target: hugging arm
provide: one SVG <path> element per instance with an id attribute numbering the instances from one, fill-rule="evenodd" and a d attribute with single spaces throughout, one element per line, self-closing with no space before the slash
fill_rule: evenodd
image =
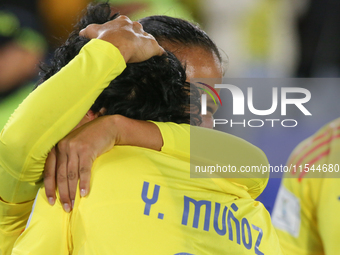
<path id="1" fill-rule="evenodd" d="M 0 208 L 0 253 L 5 254 L 9 253 L 14 242 L 24 228 L 33 204 L 33 200 L 41 183 L 45 159 L 51 148 L 75 126 L 85 114 L 96 97 L 107 84 L 124 69 L 125 63 L 118 50 L 106 42 L 97 40 L 89 43 L 77 57 L 58 73 L 52 77 L 30 94 L 15 112 L 1 133 L 0 140 L 0 195 L 1 199 Z M 85 78 L 84 74 L 87 74 L 92 71 L 98 71 L 98 77 L 94 72 L 91 78 Z M 117 63 L 109 68 L 103 67 L 108 61 Z M 94 63 L 87 68 L 84 68 L 84 62 Z M 74 75 L 77 69 L 82 74 Z M 107 50 L 110 54 L 104 53 L 102 49 Z"/>
<path id="2" fill-rule="evenodd" d="M 41 85 L 27 97 L 11 117 L 1 133 L 0 140 L 0 173 L 2 177 L 0 181 L 0 196 L 5 201 L 13 203 L 21 203 L 33 199 L 39 187 L 39 182 L 42 178 L 42 171 L 44 167 L 44 163 L 48 153 L 54 145 L 76 126 L 91 106 L 93 102 L 110 81 L 120 74 L 125 68 L 125 62 L 117 48 L 101 40 L 89 42 L 82 50 L 79 55 L 57 73 Z M 86 62 L 93 64 L 85 66 Z M 108 62 L 114 63 L 109 67 Z"/>
<path id="3" fill-rule="evenodd" d="M 189 161 L 198 161 L 204 164 L 235 165 L 235 166 L 248 165 L 268 165 L 267 159 L 263 152 L 258 148 L 243 140 L 234 136 L 221 132 L 204 128 L 183 124 L 152 122 L 136 120 L 119 115 L 101 117 L 73 131 L 60 141 L 59 148 L 49 155 L 45 169 L 45 175 L 48 177 L 44 179 L 46 195 L 55 199 L 56 172 L 58 172 L 55 166 L 56 164 L 63 164 L 69 173 L 73 176 L 76 172 L 80 171 L 80 181 L 79 186 L 81 195 L 84 196 L 88 194 L 90 187 L 91 168 L 95 159 L 102 154 L 111 149 L 116 145 L 124 145 L 137 146 L 155 150 Z M 256 198 L 262 191 L 266 187 L 268 175 L 266 174 L 258 178 L 247 175 L 254 178 L 242 178 L 231 180 L 232 183 L 236 181 L 246 187 L 245 191 L 238 195 Z M 69 188 L 65 191 L 60 191 L 61 202 L 75 199 L 77 186 L 77 182 L 68 185 Z M 208 152 L 196 150 L 190 154 L 190 142 L 195 143 L 195 147 L 200 148 L 212 148 Z M 222 185 L 218 178 L 216 178 L 216 184 Z M 76 163 L 72 159 L 77 159 Z"/>
<path id="4" fill-rule="evenodd" d="M 157 126 L 150 122 L 131 119 L 120 115 L 108 115 L 96 119 L 80 127 L 73 131 L 60 141 L 56 147 L 49 154 L 45 165 L 44 178 L 45 190 L 49 202 L 53 205 L 56 199 L 55 188 L 57 184 L 62 204 L 75 200 L 78 178 L 69 178 L 64 180 L 56 179 L 56 175 L 62 167 L 69 176 L 79 176 L 79 187 L 81 196 L 86 196 L 90 189 L 90 184 L 91 168 L 94 161 L 97 157 L 114 147 L 116 145 L 131 145 L 143 147 L 160 151 L 163 143 L 162 137 Z"/>

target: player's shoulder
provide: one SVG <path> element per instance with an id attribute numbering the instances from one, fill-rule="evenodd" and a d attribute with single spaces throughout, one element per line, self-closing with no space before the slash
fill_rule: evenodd
<path id="1" fill-rule="evenodd" d="M 290 157 L 289 161 L 296 161 L 311 154 L 311 150 L 324 149 L 326 148 L 329 149 L 333 143 L 338 142 L 337 138 L 340 138 L 340 117 L 328 123 L 321 128 L 313 135 L 301 142 L 294 150 Z"/>
<path id="2" fill-rule="evenodd" d="M 305 140 L 298 145 L 291 154 L 287 163 L 288 166 L 292 165 L 297 170 L 290 173 L 291 175 L 298 174 L 300 179 L 307 175 L 315 174 L 314 178 L 317 177 L 321 177 L 320 172 L 325 172 L 323 168 L 326 163 L 328 168 L 328 163 L 333 163 L 329 161 L 330 155 L 339 152 L 340 148 L 340 118 L 337 119 L 332 121 L 321 128 L 316 133 Z"/>

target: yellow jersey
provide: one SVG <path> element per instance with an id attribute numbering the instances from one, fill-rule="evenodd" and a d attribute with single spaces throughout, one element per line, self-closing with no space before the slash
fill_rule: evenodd
<path id="1" fill-rule="evenodd" d="M 0 134 L 0 254 L 9 254 L 16 239 L 25 227 L 36 194 L 42 183 L 42 174 L 46 157 L 53 146 L 76 126 L 83 117 L 105 87 L 126 68 L 125 61 L 118 49 L 111 44 L 102 40 L 95 39 L 90 41 L 72 61 L 55 75 L 46 81 L 26 98 L 12 115 Z"/>
<path id="2" fill-rule="evenodd" d="M 298 145 L 291 155 L 288 161 L 288 165 L 296 166 L 296 172 L 288 173 L 285 175 L 278 193 L 272 216 L 272 220 L 278 234 L 282 247 L 286 254 L 309 255 L 332 255 L 339 254 L 340 250 L 339 236 L 340 234 L 340 221 L 339 217 L 340 207 L 340 181 L 339 177 L 340 153 L 340 118 L 328 124 L 322 128 L 315 134 Z"/>
<path id="3" fill-rule="evenodd" d="M 27 228 L 16 242 L 13 254 L 48 254 L 223 254 L 228 251 L 232 254 L 281 254 L 277 237 L 270 221 L 270 216 L 262 204 L 256 201 L 241 187 L 227 179 L 199 178 L 190 178 L 190 162 L 165 153 L 169 146 L 173 147 L 168 141 L 174 138 L 173 133 L 177 134 L 175 138 L 187 147 L 187 156 L 189 151 L 188 138 L 190 126 L 170 123 L 159 123 L 165 143 L 163 153 L 143 148 L 124 146 L 118 146 L 97 159 L 92 169 L 91 190 L 87 197 L 80 199 L 78 193 L 73 211 L 69 214 L 64 212 L 60 203 L 52 207 L 47 202 L 43 187 L 39 192 L 30 222 Z M 265 157 L 259 150 L 235 137 L 221 133 L 219 139 L 227 144 L 237 140 L 239 148 L 245 152 L 254 154 L 261 163 L 266 163 Z M 230 162 L 237 154 L 225 156 L 221 163 Z M 35 239 L 40 241 L 33 245 Z"/>
<path id="4" fill-rule="evenodd" d="M 281 250 L 268 213 L 261 203 L 254 200 L 266 186 L 267 178 L 232 179 L 190 178 L 190 128 L 202 133 L 201 147 L 210 143 L 221 144 L 216 153 L 210 152 L 206 155 L 215 156 L 220 164 L 231 164 L 267 165 L 268 161 L 262 151 L 243 140 L 227 134 L 202 128 L 170 123 L 156 123 L 162 133 L 164 144 L 161 152 L 130 146 L 117 146 L 97 159 L 93 165 L 90 194 L 81 200 L 78 193 L 73 211 L 69 214 L 64 212 L 58 200 L 55 206 L 50 206 L 46 200 L 44 188 L 40 189 L 36 198 L 33 209 L 25 230 L 16 241 L 12 254 L 222 254 L 226 252 L 233 254 L 281 254 Z M 123 70 L 125 66 L 116 48 L 105 42 L 98 40 L 93 40 L 82 49 L 81 53 L 58 73 L 42 85 L 43 90 L 39 88 L 28 97 L 15 113 L 1 134 L 0 157 L 1 184 L 0 195 L 3 200 L 0 205 L 0 249 L 3 254 L 10 254 L 10 247 L 14 237 L 19 235 L 27 221 L 30 208 L 42 174 L 44 161 L 51 147 L 72 129 L 86 112 L 103 88 Z M 100 73 L 89 81 L 83 77 L 90 70 Z M 81 80 L 81 86 L 73 86 L 77 81 L 69 81 L 68 76 L 75 76 Z M 233 146 L 233 153 L 223 154 L 227 147 Z M 36 125 L 38 119 L 43 120 L 37 129 L 29 129 Z M 72 100 L 63 99 L 63 90 Z M 74 75 L 81 68 L 84 75 Z M 62 109 L 53 104 L 58 99 Z M 19 134 L 19 141 L 14 135 L 19 131 L 24 134 Z M 58 89 L 51 89 L 61 84 L 66 85 Z M 19 148 L 18 154 L 9 154 Z M 92 93 L 86 93 L 87 88 Z M 92 70 L 95 65 L 100 66 Z M 18 126 L 20 121 L 21 131 Z"/>

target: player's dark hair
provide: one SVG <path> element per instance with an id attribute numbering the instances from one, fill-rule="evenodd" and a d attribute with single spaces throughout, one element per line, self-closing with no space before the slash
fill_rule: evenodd
<path id="1" fill-rule="evenodd" d="M 99 96 L 91 108 L 94 112 L 98 112 L 102 107 L 106 108 L 106 114 L 120 114 L 130 118 L 143 120 L 166 121 L 181 123 L 190 123 L 191 116 L 191 124 L 199 125 L 201 123 L 199 97 L 199 92 L 193 85 L 190 89 L 190 84 L 186 82 L 186 77 L 185 70 L 176 57 L 172 53 L 168 52 L 162 56 L 156 56 L 146 61 L 140 63 L 128 64 L 126 70 L 114 80 L 110 84 Z M 86 13 L 77 24 L 74 30 L 64 44 L 56 50 L 52 59 L 50 65 L 41 65 L 40 79 L 44 81 L 56 73 L 79 53 L 81 49 L 90 39 L 79 36 L 79 31 L 92 23 L 102 24 L 119 16 L 116 14 L 111 17 L 111 10 L 109 5 L 105 3 L 100 4 L 89 5 Z"/>
<path id="2" fill-rule="evenodd" d="M 220 62 L 222 62 L 222 58 L 220 53 L 216 45 L 209 37 L 199 26 L 182 19 L 161 15 L 155 15 L 140 19 L 139 21 L 143 26 L 144 31 L 153 35 L 158 42 L 162 45 L 162 42 L 170 42 L 175 44 L 182 45 L 189 47 L 196 46 L 201 47 L 206 50 L 215 54 L 218 58 Z"/>

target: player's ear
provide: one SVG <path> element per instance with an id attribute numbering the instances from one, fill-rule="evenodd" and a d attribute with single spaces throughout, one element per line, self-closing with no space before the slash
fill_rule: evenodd
<path id="1" fill-rule="evenodd" d="M 93 119 L 97 118 L 97 114 L 99 113 L 95 113 L 91 110 L 89 110 L 86 114 L 87 119 L 90 121 L 95 120 Z"/>
<path id="2" fill-rule="evenodd" d="M 102 107 L 99 111 L 99 113 L 98 117 L 103 116 L 106 112 L 106 108 Z"/>
<path id="3" fill-rule="evenodd" d="M 86 115 L 86 116 L 90 121 L 94 120 L 94 119 L 104 115 L 106 111 L 106 108 L 102 107 L 104 108 L 102 108 L 97 112 L 95 113 L 91 110 L 88 111 Z"/>
<path id="4" fill-rule="evenodd" d="M 86 113 L 86 117 L 91 121 L 99 117 L 104 115 L 106 111 L 106 109 L 105 108 L 101 108 L 98 112 L 95 113 L 91 110 L 90 110 Z"/>

